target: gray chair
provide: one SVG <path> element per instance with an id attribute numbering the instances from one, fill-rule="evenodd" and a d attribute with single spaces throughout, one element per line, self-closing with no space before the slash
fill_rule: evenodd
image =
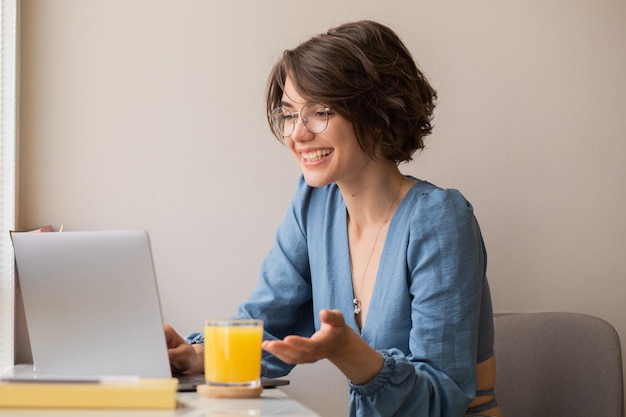
<path id="1" fill-rule="evenodd" d="M 496 395 L 505 417 L 624 417 L 624 398 L 620 340 L 615 330 L 607 321 L 587 314 L 559 312 L 540 313 L 524 313 L 496 316 L 495 321 L 495 350 L 497 361 Z"/>

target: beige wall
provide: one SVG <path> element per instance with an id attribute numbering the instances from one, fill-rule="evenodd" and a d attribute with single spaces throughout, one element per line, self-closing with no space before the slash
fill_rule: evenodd
<path id="1" fill-rule="evenodd" d="M 298 171 L 290 156 L 270 135 L 264 121 L 263 87 L 271 64 L 281 51 L 337 23 L 358 18 L 376 18 L 396 28 L 440 93 L 435 129 L 426 151 L 402 170 L 446 187 L 460 188 L 473 203 L 489 248 L 489 273 L 496 312 L 566 310 L 594 314 L 610 321 L 626 342 L 626 121 L 626 2 L 614 0 L 448 1 L 351 1 L 319 0 L 315 2 L 271 1 L 21 0 L 21 79 L 19 183 L 19 225 L 25 229 L 45 223 L 64 224 L 68 230 L 142 228 L 151 232 L 165 319 L 184 333 L 199 328 L 204 317 L 230 315 L 254 285 L 259 264 L 269 248 L 296 183 Z M 298 367 L 288 391 L 326 416 L 346 415 L 346 381 L 327 363 Z"/>

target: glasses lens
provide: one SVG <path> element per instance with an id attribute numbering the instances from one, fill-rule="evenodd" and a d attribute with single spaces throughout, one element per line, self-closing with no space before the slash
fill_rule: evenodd
<path id="1" fill-rule="evenodd" d="M 275 109 L 271 112 L 271 116 L 272 122 L 276 131 L 283 135 L 281 136 L 287 137 L 291 135 L 294 129 L 295 125 L 295 119 L 292 113 L 285 109 L 281 107 Z"/>
<path id="2" fill-rule="evenodd" d="M 309 103 L 304 106 L 301 112 L 301 116 L 304 123 L 309 131 L 313 133 L 319 133 L 323 132 L 326 128 L 328 123 L 328 111 L 326 107 L 318 103 Z"/>

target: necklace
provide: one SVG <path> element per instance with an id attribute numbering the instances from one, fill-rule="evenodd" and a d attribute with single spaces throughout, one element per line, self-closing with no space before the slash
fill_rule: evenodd
<path id="1" fill-rule="evenodd" d="M 399 196 L 405 177 L 403 177 L 397 192 L 394 198 L 391 203 L 384 220 L 377 232 L 373 245 L 371 250 L 363 273 L 361 279 L 359 287 L 359 294 L 363 287 L 365 277 L 370 264 L 372 258 L 380 235 L 383 228 L 388 221 L 395 203 Z M 359 315 L 361 312 L 361 302 L 359 299 L 356 291 L 354 291 L 354 298 L 352 302 L 354 309 L 354 315 Z"/>

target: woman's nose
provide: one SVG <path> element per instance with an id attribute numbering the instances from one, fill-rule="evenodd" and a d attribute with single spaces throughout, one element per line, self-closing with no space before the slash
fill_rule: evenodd
<path id="1" fill-rule="evenodd" d="M 291 136 L 294 141 L 299 141 L 306 140 L 312 136 L 312 134 L 307 128 L 301 117 L 298 117 L 295 122 L 294 130 Z"/>

